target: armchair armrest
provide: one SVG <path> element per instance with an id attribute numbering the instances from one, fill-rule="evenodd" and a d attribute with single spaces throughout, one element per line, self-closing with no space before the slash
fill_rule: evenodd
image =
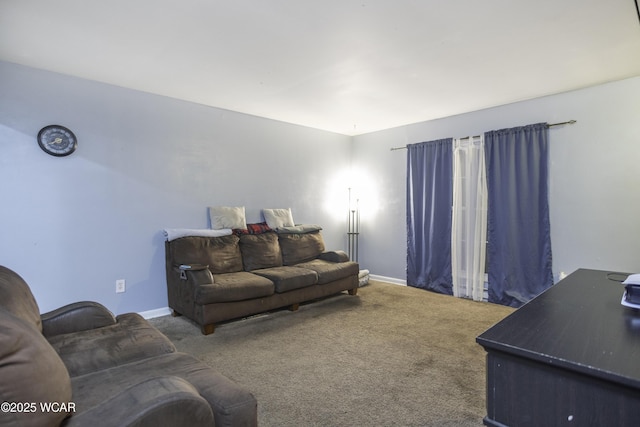
<path id="1" fill-rule="evenodd" d="M 215 425 L 212 409 L 210 405 L 198 392 L 192 385 L 183 379 L 173 376 L 165 376 L 152 378 L 132 386 L 106 401 L 88 410 L 71 416 L 65 423 L 66 427 L 97 425 L 108 427 L 134 426 L 139 427 L 178 426 L 211 427 Z M 75 409 L 82 411 L 80 407 Z"/>
<path id="2" fill-rule="evenodd" d="M 93 329 L 112 325 L 116 323 L 116 319 L 112 313 L 104 306 L 96 302 L 85 301 L 67 305 L 41 315 L 43 333 L 45 337 Z"/>
<path id="3" fill-rule="evenodd" d="M 318 257 L 320 259 L 331 262 L 345 262 L 349 261 L 349 257 L 347 253 L 338 249 L 337 251 L 326 251 L 320 254 Z"/>

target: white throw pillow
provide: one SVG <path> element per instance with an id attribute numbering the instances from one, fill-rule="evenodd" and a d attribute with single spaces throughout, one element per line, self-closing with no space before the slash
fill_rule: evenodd
<path id="1" fill-rule="evenodd" d="M 245 216 L 245 206 L 240 207 L 209 207 L 209 215 L 212 229 L 216 230 L 225 229 L 245 229 L 247 228 Z"/>
<path id="2" fill-rule="evenodd" d="M 265 220 L 270 228 L 273 229 L 284 227 L 291 227 L 295 225 L 292 217 L 291 208 L 285 209 L 264 209 L 262 210 Z"/>

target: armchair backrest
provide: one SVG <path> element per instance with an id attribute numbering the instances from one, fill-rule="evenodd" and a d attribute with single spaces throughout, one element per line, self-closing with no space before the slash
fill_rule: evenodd
<path id="1" fill-rule="evenodd" d="M 6 410 L 0 411 L 0 425 L 23 426 L 58 426 L 67 415 L 67 411 L 59 412 L 42 410 L 39 405 L 46 402 L 68 403 L 72 401 L 72 389 L 69 374 L 62 360 L 42 334 L 23 318 L 0 306 L 0 399 L 4 402 L 18 403 L 22 409 L 17 411 Z M 1 276 L 4 284 L 8 269 L 2 268 Z"/>
<path id="2" fill-rule="evenodd" d="M 0 265 L 0 306 L 15 316 L 34 326 L 42 333 L 42 324 L 39 307 L 27 283 L 17 273 L 6 267 Z"/>

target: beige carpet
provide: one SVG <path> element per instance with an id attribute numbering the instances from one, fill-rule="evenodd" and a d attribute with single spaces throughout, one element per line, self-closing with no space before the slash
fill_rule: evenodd
<path id="1" fill-rule="evenodd" d="M 258 400 L 259 426 L 481 426 L 485 411 L 485 352 L 475 341 L 475 337 L 514 310 L 508 307 L 465 300 L 408 287 L 373 281 L 360 289 L 357 296 L 342 294 L 301 306 L 297 313 L 284 310 L 219 325 L 213 335 L 203 336 L 198 328 L 185 318 L 160 317 L 151 321 L 172 340 L 180 351 L 191 353 L 218 371 L 251 389 Z"/>

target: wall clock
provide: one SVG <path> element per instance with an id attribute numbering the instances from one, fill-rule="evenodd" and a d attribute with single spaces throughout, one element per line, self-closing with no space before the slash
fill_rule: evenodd
<path id="1" fill-rule="evenodd" d="M 39 146 L 47 153 L 51 155 L 60 157 L 69 155 L 75 151 L 77 147 L 77 139 L 74 133 L 70 130 L 63 126 L 57 125 L 50 125 L 41 129 L 38 134 L 37 138 Z"/>

